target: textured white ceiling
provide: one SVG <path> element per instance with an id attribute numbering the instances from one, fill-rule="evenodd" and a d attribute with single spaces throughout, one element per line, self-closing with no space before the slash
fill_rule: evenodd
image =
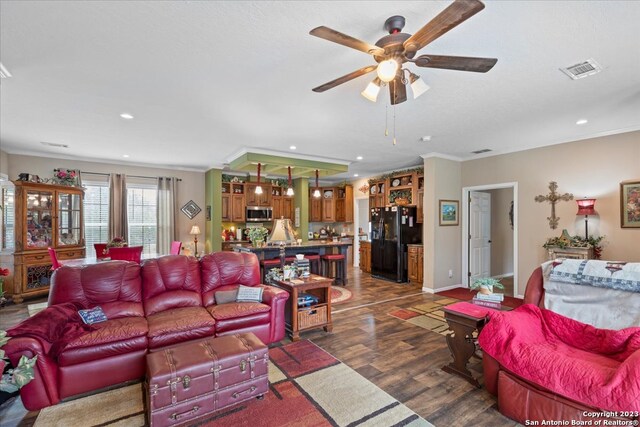
<path id="1" fill-rule="evenodd" d="M 640 128 L 640 1 L 486 1 L 486 9 L 420 51 L 426 53 L 499 58 L 496 67 L 486 74 L 408 67 L 425 79 L 432 89 L 417 100 L 411 99 L 395 108 L 397 146 L 384 133 L 388 92 L 384 91 L 374 105 L 358 94 L 373 77 L 361 77 L 322 94 L 312 93 L 311 88 L 373 62 L 366 54 L 308 35 L 310 29 L 322 24 L 371 43 L 385 35 L 382 26 L 386 18 L 397 13 L 406 17 L 405 32 L 412 33 L 451 3 L 447 1 L 419 2 L 289 2 L 231 2 L 1 1 L 0 60 L 14 76 L 1 82 L 1 145 L 7 152 L 125 161 L 159 166 L 202 169 L 222 164 L 240 149 L 260 148 L 286 152 L 295 143 L 296 153 L 352 161 L 349 174 L 369 175 L 420 163 L 419 155 L 436 152 L 467 159 L 475 157 L 469 152 L 486 147 L 500 153 Z M 594 57 L 605 69 L 599 74 L 574 82 L 557 69 Z M 68 144 L 70 149 L 44 147 L 40 141 Z M 136 117 L 128 122 L 118 116 L 125 111 Z M 389 127 L 392 134 L 394 109 L 389 106 Z M 588 125 L 575 126 L 577 118 L 589 118 Z M 424 134 L 433 136 L 430 142 L 419 141 Z"/>

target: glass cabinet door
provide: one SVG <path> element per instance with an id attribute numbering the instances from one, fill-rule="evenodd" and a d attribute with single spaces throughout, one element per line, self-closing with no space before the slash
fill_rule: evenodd
<path id="1" fill-rule="evenodd" d="M 27 192 L 26 209 L 27 221 L 26 225 L 27 229 L 26 236 L 25 248 L 30 249 L 40 249 L 52 246 L 52 242 L 53 192 L 48 191 L 28 190 Z"/>
<path id="2" fill-rule="evenodd" d="M 77 194 L 58 192 L 58 234 L 58 246 L 73 245 L 77 245 L 81 244 L 82 236 L 81 231 L 81 196 Z"/>

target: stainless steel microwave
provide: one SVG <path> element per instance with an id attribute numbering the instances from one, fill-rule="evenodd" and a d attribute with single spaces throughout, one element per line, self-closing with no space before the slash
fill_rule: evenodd
<path id="1" fill-rule="evenodd" d="M 253 206 L 249 207 L 246 207 L 246 222 L 268 222 L 272 221 L 272 217 L 273 211 L 272 207 L 266 207 Z"/>

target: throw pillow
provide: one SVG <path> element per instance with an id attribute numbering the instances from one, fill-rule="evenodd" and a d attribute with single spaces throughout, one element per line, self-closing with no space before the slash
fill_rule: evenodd
<path id="1" fill-rule="evenodd" d="M 240 285 L 238 289 L 238 294 L 236 300 L 238 302 L 262 302 L 262 296 L 264 288 L 260 287 L 249 287 Z"/>
<path id="2" fill-rule="evenodd" d="M 221 291 L 215 292 L 214 297 L 215 295 L 215 300 L 216 304 L 224 304 L 234 302 L 236 302 L 237 295 L 239 290 L 235 290 Z"/>

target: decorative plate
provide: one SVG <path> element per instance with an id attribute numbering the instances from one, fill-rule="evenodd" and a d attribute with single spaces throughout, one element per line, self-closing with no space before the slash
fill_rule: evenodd
<path id="1" fill-rule="evenodd" d="M 400 185 L 400 180 L 398 179 L 394 179 L 392 182 L 392 187 L 396 187 Z"/>
<path id="2" fill-rule="evenodd" d="M 377 186 L 375 185 L 370 188 L 370 193 L 374 195 L 377 193 Z"/>
<path id="3" fill-rule="evenodd" d="M 329 198 L 333 197 L 333 191 L 329 190 L 324 192 L 324 196 L 325 198 Z"/>

